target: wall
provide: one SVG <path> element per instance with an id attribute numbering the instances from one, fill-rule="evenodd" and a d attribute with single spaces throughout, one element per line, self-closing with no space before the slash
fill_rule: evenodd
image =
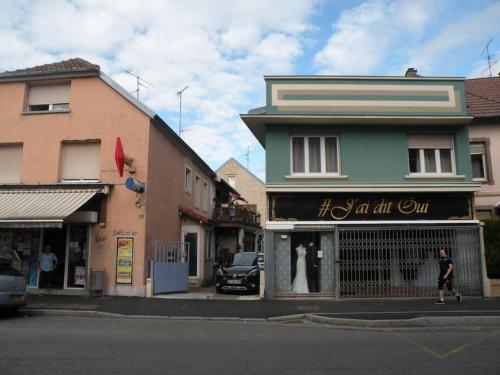
<path id="1" fill-rule="evenodd" d="M 494 206 L 500 202 L 500 176 L 498 176 L 500 164 L 500 121 L 496 121 L 483 122 L 475 122 L 469 126 L 469 135 L 471 139 L 480 138 L 488 138 L 490 142 L 489 149 L 489 154 L 492 167 L 492 176 L 489 176 L 492 183 L 485 182 L 481 184 L 480 192 L 477 193 L 475 202 L 476 206 Z"/>
<path id="2" fill-rule="evenodd" d="M 439 127 L 439 133 L 433 127 L 399 126 L 302 126 L 268 125 L 266 129 L 266 184 L 326 184 L 389 183 L 415 183 L 415 180 L 404 178 L 409 172 L 407 134 L 412 133 L 437 134 L 454 134 L 454 140 L 457 174 L 466 176 L 459 182 L 470 182 L 472 177 L 470 160 L 467 128 L 463 126 L 449 127 Z M 340 173 L 349 177 L 346 179 L 288 179 L 284 177 L 290 174 L 290 134 L 312 134 L 335 134 L 339 136 L 340 158 Z M 418 183 L 457 183 L 456 179 L 419 179 Z"/>
<path id="3" fill-rule="evenodd" d="M 147 164 L 149 133 L 149 118 L 97 77 L 73 79 L 71 83 L 70 100 L 70 113 L 22 114 L 26 88 L 25 83 L 0 83 L 0 111 L 2 118 L 0 125 L 0 143 L 15 142 L 23 142 L 22 173 L 21 179 L 23 184 L 51 184 L 59 182 L 59 173 L 61 140 L 74 140 L 101 139 L 100 169 L 102 183 L 113 185 L 107 200 L 107 216 L 105 226 L 94 225 L 92 229 L 91 256 L 91 268 L 98 270 L 105 269 L 107 292 L 115 294 L 144 295 L 145 276 L 144 259 L 144 220 L 145 210 L 135 206 L 135 194 L 124 187 L 124 182 L 128 174 L 121 178 L 118 174 L 114 159 L 115 139 L 120 136 L 126 154 L 133 156 L 137 172 L 133 176 L 142 182 L 147 180 Z M 114 288 L 115 277 L 116 239 L 122 235 L 135 237 L 133 285 Z"/>

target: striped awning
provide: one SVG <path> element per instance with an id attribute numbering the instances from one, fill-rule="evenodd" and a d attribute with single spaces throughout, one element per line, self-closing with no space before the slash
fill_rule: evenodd
<path id="1" fill-rule="evenodd" d="M 99 189 L 20 189 L 18 190 L 0 190 L 0 227 L 21 228 L 61 227 L 64 219 L 78 209 L 100 191 Z"/>

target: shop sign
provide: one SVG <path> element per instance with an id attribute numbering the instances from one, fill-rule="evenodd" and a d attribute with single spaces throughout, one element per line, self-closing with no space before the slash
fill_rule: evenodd
<path id="1" fill-rule="evenodd" d="M 285 193 L 269 194 L 269 216 L 271 221 L 367 221 L 396 220 L 473 220 L 471 195 L 466 193 Z"/>
<path id="2" fill-rule="evenodd" d="M 117 248 L 116 271 L 116 284 L 132 284 L 133 266 L 133 251 L 134 239 L 129 237 L 117 237 Z"/>
<path id="3" fill-rule="evenodd" d="M 264 271 L 264 252 L 260 251 L 258 252 L 257 253 L 257 263 L 260 271 Z"/>

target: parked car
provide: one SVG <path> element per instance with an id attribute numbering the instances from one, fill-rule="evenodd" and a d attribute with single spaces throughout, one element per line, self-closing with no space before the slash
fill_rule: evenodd
<path id="1" fill-rule="evenodd" d="M 219 267 L 216 273 L 215 285 L 217 293 L 221 293 L 224 291 L 229 291 L 233 290 L 259 292 L 260 274 L 257 262 L 257 252 L 237 252 L 234 256 L 230 265 Z"/>
<path id="2" fill-rule="evenodd" d="M 27 288 L 25 280 L 21 273 L 12 266 L 10 262 L 0 260 L 0 310 L 10 310 L 15 313 L 20 307 L 25 305 L 25 297 Z"/>

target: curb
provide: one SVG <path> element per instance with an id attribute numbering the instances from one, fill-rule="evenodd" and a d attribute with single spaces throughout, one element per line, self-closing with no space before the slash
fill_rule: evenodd
<path id="1" fill-rule="evenodd" d="M 500 316 L 472 316 L 450 317 L 423 317 L 407 319 L 393 320 L 372 320 L 341 318 L 334 318 L 313 314 L 296 314 L 284 316 L 265 318 L 218 317 L 188 316 L 132 315 L 90 310 L 34 309 L 21 309 L 19 313 L 34 316 L 61 316 L 103 318 L 145 319 L 166 320 L 203 321 L 230 322 L 251 322 L 292 323 L 310 322 L 312 323 L 329 325 L 339 327 L 364 328 L 373 328 L 386 329 L 395 328 L 464 327 L 500 327 Z"/>

